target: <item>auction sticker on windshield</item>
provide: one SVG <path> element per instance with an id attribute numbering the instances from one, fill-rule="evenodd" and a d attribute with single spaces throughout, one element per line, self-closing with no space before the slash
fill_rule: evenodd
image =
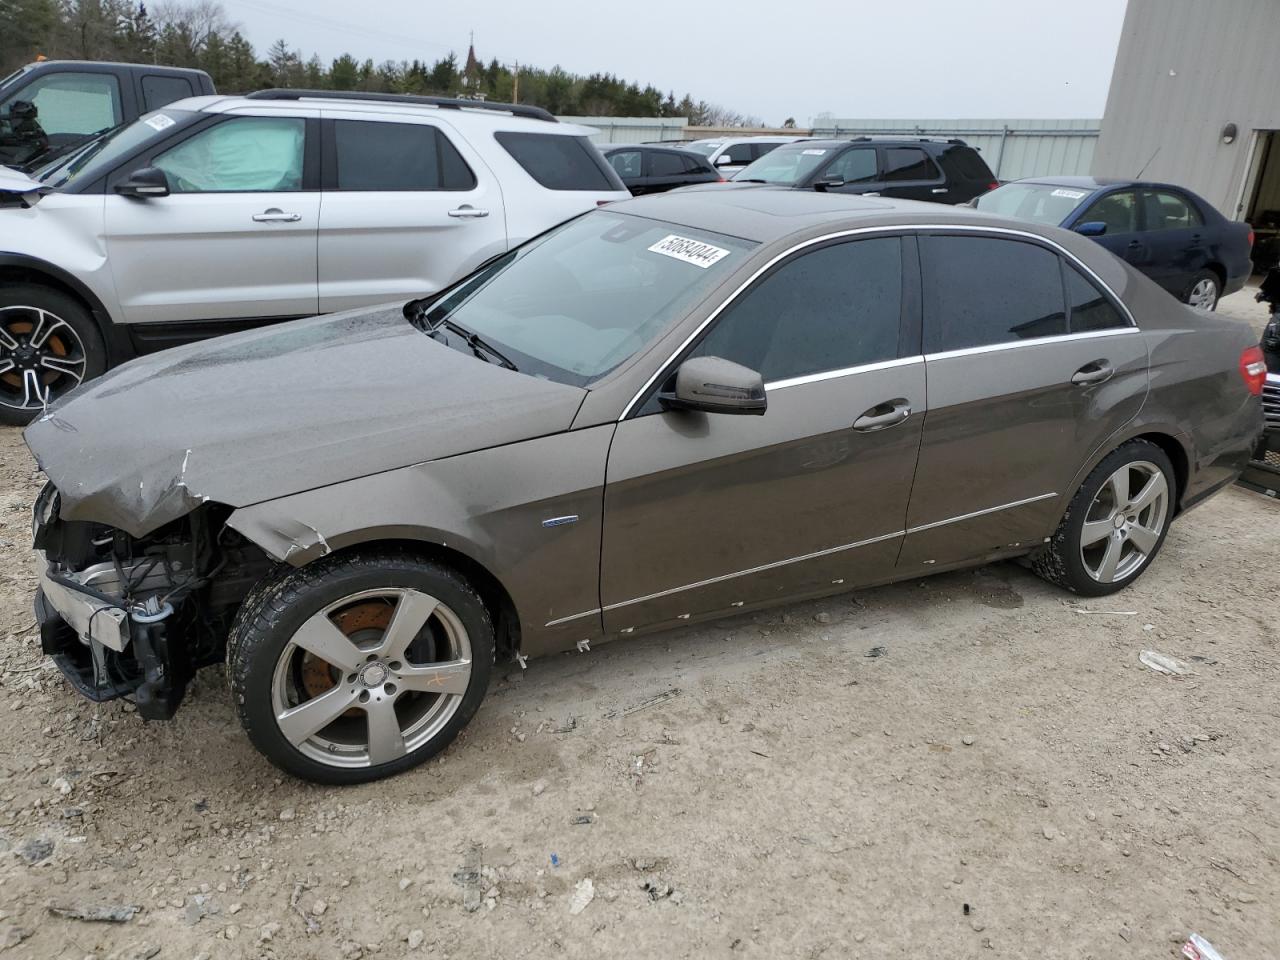
<path id="1" fill-rule="evenodd" d="M 174 125 L 176 121 L 164 114 L 157 114 L 143 121 L 157 131 L 162 131 Z"/>
<path id="2" fill-rule="evenodd" d="M 651 252 L 674 258 L 704 269 L 708 268 L 730 253 L 727 249 L 720 248 L 707 243 L 674 235 L 669 235 L 646 249 Z"/>
<path id="3" fill-rule="evenodd" d="M 1072 199 L 1081 199 L 1087 195 L 1087 191 L 1082 191 L 1060 188 L 1052 191 L 1051 196 Z"/>

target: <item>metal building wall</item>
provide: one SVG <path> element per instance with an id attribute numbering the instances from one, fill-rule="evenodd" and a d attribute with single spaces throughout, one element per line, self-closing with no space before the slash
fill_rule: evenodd
<path id="1" fill-rule="evenodd" d="M 559 121 L 594 128 L 596 132 L 590 137 L 596 144 L 623 143 L 637 143 L 650 141 L 682 139 L 684 129 L 688 124 L 687 118 L 652 118 L 577 116 L 559 116 Z"/>
<path id="2" fill-rule="evenodd" d="M 1280 1 L 1266 0 L 1129 0 L 1092 172 L 1100 176 L 1135 177 L 1145 166 L 1145 178 L 1182 184 L 1199 193 L 1229 217 L 1241 217 L 1241 195 L 1256 130 L 1280 130 Z M 1233 144 L 1223 144 L 1221 134 L 1227 123 L 1236 123 L 1239 132 Z"/>
<path id="3" fill-rule="evenodd" d="M 1035 176 L 1088 174 L 1091 168 L 1100 121 L 1093 119 L 822 119 L 814 122 L 813 136 L 899 135 L 957 137 L 978 149 L 999 180 L 1010 180 Z"/>

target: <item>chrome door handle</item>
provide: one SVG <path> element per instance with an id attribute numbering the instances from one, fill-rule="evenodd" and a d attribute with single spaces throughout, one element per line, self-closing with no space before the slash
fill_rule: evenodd
<path id="1" fill-rule="evenodd" d="M 270 208 L 262 213 L 251 216 L 254 222 L 296 222 L 302 219 L 301 215 L 297 213 L 286 213 L 277 208 Z"/>
<path id="2" fill-rule="evenodd" d="M 948 188 L 943 187 L 941 188 L 934 188 L 929 191 L 933 194 L 943 194 L 948 192 Z"/>
<path id="3" fill-rule="evenodd" d="M 873 197 L 877 197 L 881 196 L 881 192 L 866 192 L 862 194 L 862 196 Z"/>
<path id="4" fill-rule="evenodd" d="M 449 217 L 463 219 L 473 219 L 484 218 L 489 215 L 489 211 L 484 209 L 478 209 L 465 205 L 447 212 Z"/>
<path id="5" fill-rule="evenodd" d="M 1090 385 L 1097 384 L 1107 381 L 1114 375 L 1115 371 L 1107 360 L 1097 360 L 1085 365 L 1072 375 L 1071 382 L 1076 385 Z"/>
<path id="6" fill-rule="evenodd" d="M 901 398 L 885 402 L 870 409 L 854 421 L 852 429 L 862 432 L 874 432 L 894 426 L 908 419 L 912 412 L 912 408 L 906 400 Z"/>

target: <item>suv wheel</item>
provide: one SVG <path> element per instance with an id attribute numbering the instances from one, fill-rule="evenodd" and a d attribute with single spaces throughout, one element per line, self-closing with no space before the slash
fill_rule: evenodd
<path id="1" fill-rule="evenodd" d="M 51 401 L 87 380 L 102 374 L 107 366 L 103 339 L 95 323 L 81 304 L 62 292 L 38 285 L 17 284 L 0 288 L 0 424 L 21 425 L 29 423 Z"/>
<path id="2" fill-rule="evenodd" d="M 1208 312 L 1215 310 L 1220 296 L 1220 287 L 1217 275 L 1208 270 L 1202 270 L 1193 277 L 1183 301 L 1194 308 Z"/>
<path id="3" fill-rule="evenodd" d="M 494 652 L 494 630 L 483 600 L 463 578 L 443 565 L 402 553 L 386 553 L 333 556 L 299 569 L 290 569 L 254 589 L 241 606 L 228 641 L 227 658 L 231 686 L 242 724 L 255 746 L 278 767 L 300 778 L 325 784 L 349 784 L 379 779 L 415 766 L 447 747 L 474 714 L 486 690 Z"/>
<path id="4" fill-rule="evenodd" d="M 1032 569 L 1046 580 L 1085 596 L 1100 596 L 1116 592 L 1136 580 L 1160 550 L 1172 519 L 1176 485 L 1171 463 L 1162 449 L 1146 441 L 1130 441 L 1108 455 L 1090 474 L 1073 499 L 1059 527 L 1045 548 L 1031 560 Z"/>

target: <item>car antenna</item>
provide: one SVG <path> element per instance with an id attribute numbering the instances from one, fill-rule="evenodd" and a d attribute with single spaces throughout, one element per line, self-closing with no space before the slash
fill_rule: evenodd
<path id="1" fill-rule="evenodd" d="M 1140 180 L 1145 171 L 1158 154 L 1161 148 L 1162 147 L 1158 146 L 1146 163 L 1138 172 L 1135 179 Z"/>

